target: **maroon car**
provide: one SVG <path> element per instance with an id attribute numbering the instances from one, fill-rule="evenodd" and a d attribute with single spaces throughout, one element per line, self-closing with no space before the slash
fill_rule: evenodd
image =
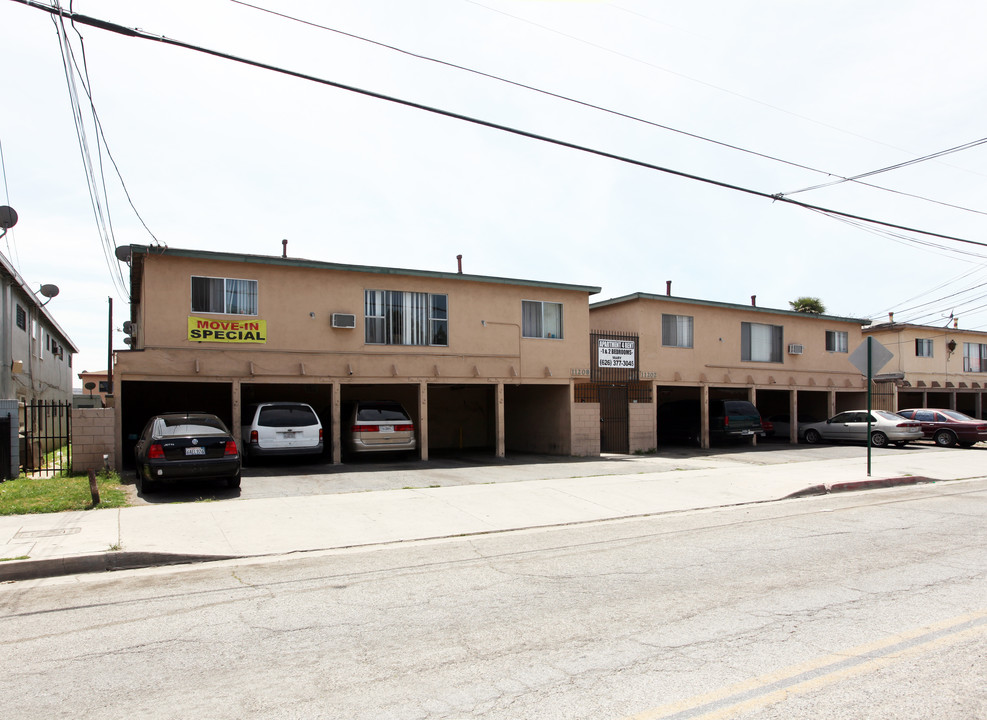
<path id="1" fill-rule="evenodd" d="M 930 438 L 940 447 L 951 447 L 957 443 L 962 447 L 970 447 L 981 441 L 987 441 L 987 421 L 978 420 L 955 410 L 945 409 L 934 409 L 917 408 L 913 409 L 899 410 L 898 414 L 921 423 L 925 438 Z"/>

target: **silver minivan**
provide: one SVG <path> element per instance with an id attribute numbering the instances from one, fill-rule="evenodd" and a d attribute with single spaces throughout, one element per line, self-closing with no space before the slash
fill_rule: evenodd
<path id="1" fill-rule="evenodd" d="M 246 406 L 242 424 L 242 435 L 244 454 L 251 458 L 293 455 L 317 455 L 323 452 L 323 429 L 319 417 L 309 404 L 298 402 L 265 402 Z"/>
<path id="2" fill-rule="evenodd" d="M 344 416 L 344 425 L 343 434 L 347 450 L 352 453 L 373 452 L 413 452 L 417 448 L 414 423 L 400 403 L 389 401 L 359 401 L 352 404 Z"/>

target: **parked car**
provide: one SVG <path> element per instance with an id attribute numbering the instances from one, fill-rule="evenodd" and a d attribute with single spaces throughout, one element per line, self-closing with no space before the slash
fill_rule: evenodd
<path id="1" fill-rule="evenodd" d="M 400 403 L 391 401 L 358 401 L 348 408 L 345 418 L 343 433 L 347 450 L 354 453 L 386 451 L 392 452 L 399 451 L 412 452 L 417 448 L 414 424 L 409 415 Z"/>
<path id="2" fill-rule="evenodd" d="M 304 402 L 265 402 L 248 405 L 244 412 L 241 431 L 245 452 L 248 458 L 299 455 L 317 455 L 323 452 L 323 427 L 317 414 L 311 406 Z"/>
<path id="3" fill-rule="evenodd" d="M 146 425 L 135 446 L 137 490 L 143 494 L 153 493 L 162 483 L 198 480 L 223 480 L 229 488 L 239 488 L 241 481 L 241 459 L 236 442 L 221 419 L 209 413 L 188 412 L 184 413 L 166 413 L 152 417 Z"/>
<path id="4" fill-rule="evenodd" d="M 771 415 L 768 420 L 773 426 L 774 431 L 773 436 L 786 438 L 790 438 L 791 418 L 790 413 Z M 818 422 L 818 418 L 814 418 L 807 415 L 799 414 L 797 418 L 797 437 L 801 439 L 803 436 L 805 427 L 811 424 Z M 772 436 L 770 430 L 767 435 Z"/>
<path id="5" fill-rule="evenodd" d="M 957 443 L 962 447 L 968 448 L 981 441 L 987 441 L 987 422 L 973 418 L 958 411 L 947 409 L 934 409 L 917 408 L 911 409 L 899 410 L 897 414 L 920 423 L 925 438 L 930 438 L 940 447 L 951 447 Z"/>
<path id="6" fill-rule="evenodd" d="M 764 438 L 765 432 L 759 412 L 753 404 L 744 400 L 715 400 L 709 400 L 709 427 L 711 443 L 729 440 L 738 440 L 756 436 Z M 658 407 L 658 436 L 660 442 L 699 444 L 701 410 L 699 400 L 683 399 L 664 403 Z"/>
<path id="7" fill-rule="evenodd" d="M 810 424 L 806 426 L 803 433 L 804 441 L 809 444 L 815 444 L 822 440 L 867 442 L 868 414 L 866 410 L 845 411 L 825 421 Z M 894 413 L 882 410 L 873 410 L 870 415 L 871 444 L 875 447 L 885 447 L 890 442 L 900 447 L 923 437 L 921 425 Z"/>

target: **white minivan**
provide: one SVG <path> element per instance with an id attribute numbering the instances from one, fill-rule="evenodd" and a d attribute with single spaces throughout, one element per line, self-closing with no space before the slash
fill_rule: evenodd
<path id="1" fill-rule="evenodd" d="M 249 458 L 295 455 L 317 455 L 323 452 L 323 428 L 318 416 L 309 404 L 298 402 L 264 402 L 247 406 L 243 416 L 242 428 L 243 452 Z"/>

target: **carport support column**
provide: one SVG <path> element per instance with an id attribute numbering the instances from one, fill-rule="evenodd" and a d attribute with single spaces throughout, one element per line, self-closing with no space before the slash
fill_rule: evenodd
<path id="1" fill-rule="evenodd" d="M 337 380 L 333 380 L 332 383 L 330 440 L 332 445 L 332 463 L 336 465 L 341 463 L 341 447 L 342 443 L 341 434 L 342 425 L 341 418 L 341 383 Z"/>
<path id="2" fill-rule="evenodd" d="M 790 425 L 789 443 L 793 444 L 797 444 L 798 440 L 798 394 L 797 390 L 793 389 L 789 391 L 789 427 Z"/>
<path id="3" fill-rule="evenodd" d="M 836 407 L 836 394 L 835 390 L 829 390 L 827 393 L 827 405 L 828 409 L 827 413 L 827 417 L 831 417 L 835 416 L 837 412 Z"/>
<path id="4" fill-rule="evenodd" d="M 427 382 L 423 380 L 419 382 L 419 442 L 420 460 L 427 461 L 429 456 L 428 449 L 429 445 L 428 436 L 428 389 Z"/>
<path id="5" fill-rule="evenodd" d="M 242 445 L 242 405 L 241 382 L 237 377 L 232 380 L 231 392 L 232 410 L 232 432 L 233 436 L 241 446 L 239 452 L 244 453 L 246 449 Z"/>
<path id="6" fill-rule="evenodd" d="M 756 392 L 757 392 L 755 387 L 751 387 L 748 391 L 748 401 L 756 407 Z M 757 445 L 757 435 L 753 435 L 751 439 L 752 445 L 755 446 Z"/>
<path id="7" fill-rule="evenodd" d="M 701 386 L 700 403 L 700 411 L 701 415 L 700 422 L 700 447 L 704 449 L 710 449 L 709 414 L 709 408 L 710 390 L 708 385 Z"/>
<path id="8" fill-rule="evenodd" d="M 496 457 L 501 458 L 505 457 L 506 450 L 505 427 L 505 390 L 503 382 L 498 382 L 496 386 L 495 413 L 496 437 Z"/>

